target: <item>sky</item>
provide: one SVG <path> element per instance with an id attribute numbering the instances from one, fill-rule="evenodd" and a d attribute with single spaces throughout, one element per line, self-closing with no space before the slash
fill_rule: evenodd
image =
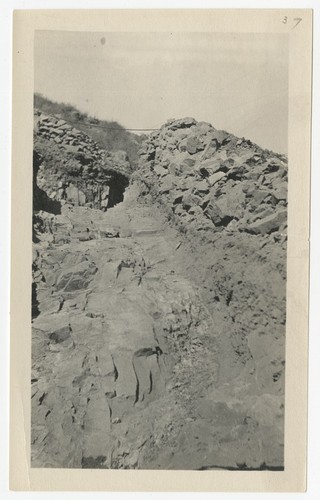
<path id="1" fill-rule="evenodd" d="M 286 35 L 254 33 L 250 34 L 230 33 L 121 33 L 37 31 L 35 35 L 34 54 L 34 90 L 55 101 L 69 103 L 97 118 L 117 121 L 126 128 L 135 129 L 158 128 L 170 118 L 193 117 L 197 120 L 209 122 L 215 127 L 252 140 L 263 147 L 287 154 L 288 116 L 288 46 Z"/>

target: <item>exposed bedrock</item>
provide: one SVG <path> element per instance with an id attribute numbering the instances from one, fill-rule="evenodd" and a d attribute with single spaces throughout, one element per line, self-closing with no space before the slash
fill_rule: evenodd
<path id="1" fill-rule="evenodd" d="M 32 466 L 37 467 L 176 469 L 283 469 L 284 383 L 287 161 L 285 157 L 263 150 L 250 142 L 216 130 L 211 125 L 191 119 L 172 120 L 150 136 L 140 151 L 140 165 L 129 185 L 125 158 L 116 167 L 106 152 L 107 169 L 98 158 L 86 165 L 73 155 L 65 157 L 65 142 L 72 138 L 50 132 L 66 125 L 49 126 L 41 116 L 41 126 L 36 134 L 35 151 L 41 155 L 38 183 L 50 199 L 61 204 L 61 213 L 53 213 L 40 204 L 34 222 L 36 238 L 33 245 L 33 283 L 32 384 Z M 101 191 L 90 199 L 88 186 L 97 185 L 101 178 Z M 107 210 L 101 204 L 103 188 L 109 186 Z M 79 166 L 79 172 L 74 174 L 70 164 Z"/>

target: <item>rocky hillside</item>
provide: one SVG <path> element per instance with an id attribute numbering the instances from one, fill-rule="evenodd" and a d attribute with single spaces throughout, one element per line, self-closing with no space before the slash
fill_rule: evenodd
<path id="1" fill-rule="evenodd" d="M 124 156 L 102 151 L 89 138 L 60 120 L 38 113 L 35 137 L 34 174 L 33 330 L 32 351 L 32 464 L 36 467 L 63 467 L 149 469 L 282 469 L 284 462 L 284 406 L 287 159 L 194 119 L 171 120 L 145 141 L 141 149 L 139 167 L 133 174 Z"/>
<path id="2" fill-rule="evenodd" d="M 74 127 L 91 137 L 101 149 L 116 152 L 120 150 L 125 151 L 133 168 L 137 167 L 138 157 L 137 153 L 143 137 L 127 130 L 115 121 L 100 120 L 81 111 L 69 104 L 54 102 L 40 94 L 34 93 L 34 108 L 39 110 L 43 113 L 48 115 L 55 116 L 66 121 Z"/>
<path id="3" fill-rule="evenodd" d="M 197 231 L 212 236 L 225 229 L 232 233 L 244 232 L 264 236 L 273 234 L 272 239 L 281 240 L 281 244 L 285 243 L 287 184 L 287 160 L 284 156 L 271 153 L 244 139 L 240 139 L 223 131 L 217 131 L 209 124 L 188 119 L 170 121 L 157 132 L 153 132 L 140 151 L 141 163 L 139 173 L 147 187 L 166 208 L 178 226 L 193 233 Z"/>
<path id="4" fill-rule="evenodd" d="M 225 407 L 226 415 L 232 423 L 243 415 L 251 414 L 250 419 L 244 418 L 240 435 L 248 424 L 256 427 L 261 449 L 266 463 L 281 464 L 283 459 L 283 433 L 286 297 L 287 186 L 287 157 L 262 149 L 249 141 L 215 129 L 209 124 L 188 119 L 173 120 L 164 125 L 159 132 L 153 133 L 140 151 L 141 162 L 137 177 L 141 183 L 143 194 L 161 206 L 174 227 L 182 233 L 184 244 L 177 250 L 185 267 L 185 274 L 201 288 L 204 302 L 208 308 L 218 331 L 219 373 L 217 383 L 210 397 L 212 401 Z M 223 423 L 226 428 L 230 432 L 229 424 Z"/>
<path id="5" fill-rule="evenodd" d="M 131 172 L 131 167 L 125 152 L 121 151 L 113 152 L 101 149 L 88 135 L 76 129 L 66 122 L 53 116 L 42 113 L 36 109 L 34 125 L 34 148 L 35 154 L 34 173 L 37 177 L 37 186 L 45 191 L 50 198 L 59 201 L 64 200 L 77 205 L 84 205 L 96 208 L 105 209 L 123 200 L 123 193 L 128 184 L 128 178 Z"/>

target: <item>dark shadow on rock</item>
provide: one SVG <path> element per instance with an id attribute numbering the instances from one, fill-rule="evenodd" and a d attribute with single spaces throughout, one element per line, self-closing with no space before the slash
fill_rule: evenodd
<path id="1" fill-rule="evenodd" d="M 239 463 L 237 467 L 229 467 L 225 466 L 213 465 L 204 466 L 198 469 L 199 470 L 220 470 L 241 471 L 280 471 L 278 472 L 284 471 L 284 466 L 277 466 L 267 465 L 264 461 L 260 466 L 254 467 L 250 467 L 245 464 L 240 464 Z"/>
<path id="2" fill-rule="evenodd" d="M 33 282 L 32 285 L 32 319 L 36 318 L 40 313 L 39 308 L 39 304 L 37 296 L 37 286 L 35 282 Z"/>
<path id="3" fill-rule="evenodd" d="M 61 204 L 59 201 L 51 199 L 43 190 L 38 187 L 37 182 L 37 177 L 38 171 L 42 162 L 41 156 L 36 150 L 33 153 L 33 211 L 35 212 L 41 210 L 54 214 L 54 215 L 61 214 Z"/>
<path id="4" fill-rule="evenodd" d="M 124 198 L 124 193 L 129 184 L 129 181 L 127 177 L 122 174 L 118 173 L 114 173 L 114 174 L 109 184 L 110 187 L 109 198 L 108 208 L 111 208 L 118 204 L 122 202 Z"/>

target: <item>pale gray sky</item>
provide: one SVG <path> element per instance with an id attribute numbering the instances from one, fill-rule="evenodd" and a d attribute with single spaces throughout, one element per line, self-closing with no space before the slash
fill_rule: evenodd
<path id="1" fill-rule="evenodd" d="M 288 114 L 288 47 L 286 35 L 272 34 L 164 33 L 97 33 L 75 32 L 39 31 L 35 34 L 35 91 L 55 101 L 69 103 L 101 119 L 116 120 L 127 128 L 158 128 L 168 119 L 189 116 L 209 122 L 215 127 L 249 138 L 260 145 L 278 152 L 287 153 Z"/>

